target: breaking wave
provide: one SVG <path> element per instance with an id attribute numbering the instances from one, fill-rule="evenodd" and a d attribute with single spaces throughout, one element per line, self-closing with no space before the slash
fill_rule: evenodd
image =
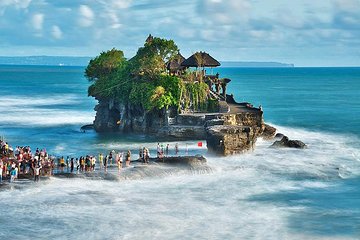
<path id="1" fill-rule="evenodd" d="M 0 97 L 0 111 L 1 113 L 0 124 L 4 124 L 26 126 L 51 126 L 62 125 L 77 124 L 79 125 L 92 122 L 94 118 L 95 113 L 91 111 L 83 110 L 78 106 L 75 105 L 80 101 L 75 95 L 71 94 L 51 97 L 46 98 L 42 97 L 26 97 L 20 96 L 4 97 Z"/>

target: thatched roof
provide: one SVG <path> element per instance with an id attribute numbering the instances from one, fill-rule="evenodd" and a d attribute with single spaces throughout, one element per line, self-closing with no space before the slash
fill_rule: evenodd
<path id="1" fill-rule="evenodd" d="M 167 61 L 166 67 L 168 70 L 173 71 L 181 70 L 185 68 L 185 67 L 180 64 L 186 59 L 179 53 L 178 52 L 178 56 L 177 54 L 173 59 L 168 62 Z"/>
<path id="2" fill-rule="evenodd" d="M 197 52 L 184 61 L 183 61 L 181 65 L 187 67 L 216 67 L 221 65 L 219 62 L 207 53 L 205 52 Z"/>
<path id="3" fill-rule="evenodd" d="M 220 80 L 220 81 L 226 83 L 226 84 L 232 81 L 230 80 L 232 79 L 227 78 L 223 78 L 221 79 Z"/>

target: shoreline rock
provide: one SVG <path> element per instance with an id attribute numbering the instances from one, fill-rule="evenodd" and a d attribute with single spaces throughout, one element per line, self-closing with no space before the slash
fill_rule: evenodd
<path id="1" fill-rule="evenodd" d="M 277 129 L 276 128 L 271 126 L 267 124 L 264 124 L 264 130 L 261 135 L 260 137 L 261 137 L 266 140 L 270 140 L 274 139 Z"/>
<path id="2" fill-rule="evenodd" d="M 207 146 L 209 151 L 218 155 L 229 155 L 233 154 L 242 153 L 253 148 L 256 141 L 256 137 L 257 137 L 256 133 L 252 127 L 246 126 L 237 126 L 229 125 L 227 126 L 212 126 L 207 128 Z"/>
<path id="3" fill-rule="evenodd" d="M 269 147 L 276 148 L 285 148 L 283 147 L 290 148 L 294 148 L 303 149 L 307 148 L 307 145 L 301 141 L 299 140 L 288 140 L 290 139 L 286 136 L 285 136 L 280 140 L 276 141 Z"/>

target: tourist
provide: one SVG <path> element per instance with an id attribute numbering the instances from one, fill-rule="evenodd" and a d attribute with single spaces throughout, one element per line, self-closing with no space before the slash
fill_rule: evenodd
<path id="1" fill-rule="evenodd" d="M 99 155 L 99 160 L 100 170 L 103 166 L 103 155 L 101 152 Z"/>
<path id="2" fill-rule="evenodd" d="M 14 163 L 15 167 L 14 166 L 15 174 L 14 172 L 15 176 L 15 179 L 18 179 L 19 170 L 18 166 Z"/>
<path id="3" fill-rule="evenodd" d="M 35 176 L 34 177 L 34 181 L 37 182 L 39 181 L 40 176 L 40 172 L 41 166 L 37 165 L 34 170 Z"/>
<path id="4" fill-rule="evenodd" d="M 66 166 L 64 157 L 62 156 L 59 161 L 60 169 L 62 171 L 64 170 L 62 169 Z"/>
<path id="5" fill-rule="evenodd" d="M 139 160 L 143 160 L 143 148 L 140 147 L 139 150 Z"/>
<path id="6" fill-rule="evenodd" d="M 113 161 L 115 158 L 116 153 L 115 150 L 113 150 L 111 151 L 112 157 L 111 163 L 112 165 Z"/>
<path id="7" fill-rule="evenodd" d="M 75 171 L 74 170 L 74 158 L 71 158 L 70 165 L 71 172 Z"/>
<path id="8" fill-rule="evenodd" d="M 169 155 L 169 144 L 167 144 L 166 147 L 165 153 L 166 157 Z"/>
<path id="9" fill-rule="evenodd" d="M 78 172 L 80 167 L 80 162 L 78 158 L 76 158 L 76 163 L 77 167 L 76 168 Z"/>
<path id="10" fill-rule="evenodd" d="M 96 159 L 93 155 L 91 158 L 92 168 L 93 172 L 95 169 L 96 163 Z"/>
<path id="11" fill-rule="evenodd" d="M 81 156 L 80 159 L 80 170 L 81 172 L 85 170 L 85 160 L 83 156 Z"/>
<path id="12" fill-rule="evenodd" d="M 108 161 L 109 157 L 106 155 L 104 159 L 104 165 L 105 171 L 107 169 Z"/>
<path id="13" fill-rule="evenodd" d="M 6 141 L 5 146 L 5 152 L 4 150 L 6 156 L 7 155 L 9 154 L 9 145 Z"/>
<path id="14" fill-rule="evenodd" d="M 90 158 L 91 157 L 87 155 L 85 161 L 85 165 L 86 163 L 85 167 L 85 171 L 87 172 L 91 170 L 91 163 L 92 165 Z"/>
<path id="15" fill-rule="evenodd" d="M 129 167 L 130 166 L 131 158 L 131 151 L 129 150 L 127 151 L 126 160 L 126 167 Z"/>
<path id="16" fill-rule="evenodd" d="M 175 146 L 175 154 L 178 155 L 179 150 L 178 143 L 176 143 Z"/>
<path id="17" fill-rule="evenodd" d="M 145 147 L 144 146 L 143 153 L 143 163 L 148 163 L 149 161 L 149 149 Z"/>
<path id="18" fill-rule="evenodd" d="M 157 145 L 157 155 L 158 159 L 161 153 L 161 148 L 159 142 Z"/>
<path id="19" fill-rule="evenodd" d="M 122 160 L 123 156 L 122 158 L 122 153 L 119 152 L 117 155 L 117 160 L 118 170 L 120 170 L 122 166 Z"/>
<path id="20" fill-rule="evenodd" d="M 25 168 L 25 174 L 28 174 L 31 166 L 31 162 L 29 161 L 27 161 L 25 165 L 26 165 Z"/>
<path id="21" fill-rule="evenodd" d="M 158 159 L 163 160 L 164 154 L 163 150 L 161 149 L 159 154 L 158 155 Z"/>
<path id="22" fill-rule="evenodd" d="M 67 156 L 66 163 L 67 170 L 69 168 L 70 158 L 71 157 Z"/>
<path id="23" fill-rule="evenodd" d="M 3 177 L 6 178 L 7 176 L 7 167 L 8 163 L 6 162 L 5 161 L 3 168 Z"/>
<path id="24" fill-rule="evenodd" d="M 1 158 L 0 161 L 0 185 L 2 182 L 2 177 L 3 173 L 2 175 L 3 171 L 3 162 Z"/>
<path id="25" fill-rule="evenodd" d="M 14 182 L 16 177 L 16 173 L 15 168 L 11 168 L 10 173 L 10 182 Z"/>
<path id="26" fill-rule="evenodd" d="M 113 156 L 112 151 L 111 150 L 108 156 L 108 163 L 111 167 L 112 164 L 112 162 Z"/>

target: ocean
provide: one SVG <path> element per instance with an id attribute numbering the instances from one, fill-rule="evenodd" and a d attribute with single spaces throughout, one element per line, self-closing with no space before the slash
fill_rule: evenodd
<path id="1" fill-rule="evenodd" d="M 110 179 L 65 178 L 52 178 L 37 183 L 19 182 L 0 189 L 0 239 L 188 239 L 360 239 L 360 68 L 216 68 L 213 72 L 219 72 L 220 76 L 232 79 L 228 89 L 239 102 L 249 102 L 256 106 L 263 105 L 265 121 L 290 138 L 301 140 L 309 146 L 306 150 L 269 148 L 272 142 L 259 139 L 253 152 L 227 157 L 216 157 L 209 154 L 205 147 L 199 148 L 196 141 L 178 142 L 183 155 L 188 148 L 190 154 L 203 154 L 208 160 L 209 169 L 167 168 L 155 166 L 129 177 L 123 177 L 122 172 Z M 148 136 L 113 134 L 98 134 L 92 131 L 81 132 L 79 127 L 94 121 L 96 100 L 87 96 L 87 89 L 90 83 L 84 78 L 84 67 L 47 66 L 23 66 L 1 65 L 0 70 L 0 135 L 13 146 L 17 145 L 44 148 L 53 155 L 76 157 L 80 155 L 104 153 L 114 149 L 123 151 L 130 149 L 136 153 L 139 146 L 148 146 L 151 154 L 155 154 L 157 140 Z M 176 142 L 163 142 L 171 144 L 170 154 Z"/>

